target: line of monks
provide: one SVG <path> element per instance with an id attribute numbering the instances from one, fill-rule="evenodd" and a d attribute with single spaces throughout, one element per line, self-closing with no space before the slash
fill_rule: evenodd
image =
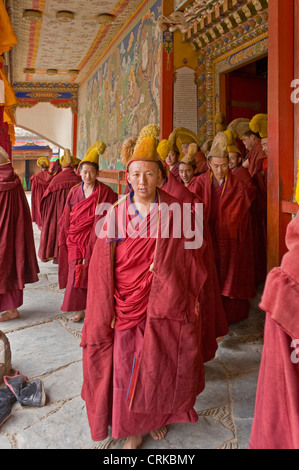
<path id="1" fill-rule="evenodd" d="M 82 396 L 86 404 L 92 439 L 104 440 L 112 423 L 112 438 L 126 438 L 125 448 L 140 447 L 143 433 L 149 432 L 154 439 L 162 439 L 167 433 L 166 425 L 172 422 L 195 422 L 198 418 L 193 408 L 196 397 L 204 388 L 204 363 L 215 357 L 218 343 L 228 332 L 229 325 L 248 318 L 249 299 L 255 297 L 257 285 L 266 278 L 267 139 L 267 115 L 259 114 L 251 119 L 238 119 L 227 125 L 223 115 L 217 116 L 217 134 L 200 148 L 197 136 L 191 131 L 182 127 L 174 129 L 169 138 L 159 141 L 160 127 L 153 125 L 146 126 L 137 138 L 131 137 L 124 142 L 121 153 L 121 162 L 125 165 L 128 185 L 122 199 L 109 187 L 98 180 L 99 159 L 107 147 L 101 140 L 90 147 L 82 160 L 75 159 L 67 149 L 57 165 L 50 172 L 45 158 L 38 160 L 42 170 L 31 178 L 31 214 L 41 231 L 38 256 L 43 263 L 51 260 L 58 265 L 59 287 L 66 290 L 61 311 L 73 312 L 72 321 L 84 321 L 81 340 L 84 378 Z M 38 281 L 38 266 L 35 252 L 30 212 L 23 189 L 6 155 L 2 151 L 0 165 L 0 201 L 7 217 L 1 219 L 0 250 L 1 269 L 6 262 L 6 274 L 0 284 L 0 322 L 18 318 L 25 284 Z M 188 204 L 195 210 L 196 203 L 203 203 L 203 246 L 193 250 L 185 250 L 182 237 L 177 240 L 171 232 L 168 239 L 163 239 L 158 229 L 155 237 L 144 237 L 153 221 L 159 226 L 159 207 L 162 202 Z M 125 236 L 112 238 L 99 236 L 96 227 L 105 228 L 113 212 L 114 221 L 125 220 Z M 106 203 L 112 207 L 111 211 L 98 209 Z M 135 236 L 128 236 L 127 227 L 133 227 Z"/>

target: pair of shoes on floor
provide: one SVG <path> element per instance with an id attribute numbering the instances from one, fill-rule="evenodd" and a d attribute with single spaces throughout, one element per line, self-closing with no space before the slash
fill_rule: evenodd
<path id="1" fill-rule="evenodd" d="M 12 377 L 6 376 L 3 378 L 7 388 L 0 389 L 0 426 L 7 420 L 11 413 L 11 409 L 14 402 L 17 401 L 23 406 L 35 406 L 40 407 L 45 405 L 46 397 L 44 390 L 43 383 L 40 379 L 34 379 L 33 381 L 29 381 L 27 377 L 26 377 L 18 373 Z"/>

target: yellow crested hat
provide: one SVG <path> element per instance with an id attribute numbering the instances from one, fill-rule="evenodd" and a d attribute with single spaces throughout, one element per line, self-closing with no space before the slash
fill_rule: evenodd
<path id="1" fill-rule="evenodd" d="M 213 142 L 213 138 L 208 138 L 210 139 L 207 139 L 201 147 L 202 152 L 207 156 L 211 148 Z"/>
<path id="2" fill-rule="evenodd" d="M 213 157 L 224 158 L 228 156 L 227 145 L 228 147 L 228 140 L 227 136 L 224 132 L 220 132 L 218 133 L 217 133 L 213 140 L 213 142 L 210 151 L 208 155 L 208 158 Z"/>
<path id="3" fill-rule="evenodd" d="M 37 160 L 37 164 L 39 167 L 44 166 L 44 167 L 48 167 L 50 166 L 50 162 L 48 158 L 46 157 L 39 157 Z"/>
<path id="4" fill-rule="evenodd" d="M 198 148 L 197 144 L 193 142 L 194 143 L 190 143 L 188 147 L 188 151 L 186 155 L 180 160 L 180 163 L 183 163 L 192 165 L 196 165 L 195 156 L 198 150 Z"/>
<path id="5" fill-rule="evenodd" d="M 216 129 L 216 133 L 219 132 L 223 131 L 227 129 L 227 121 L 226 117 L 222 112 L 218 112 L 215 117 Z"/>
<path id="6" fill-rule="evenodd" d="M 180 153 L 180 160 L 184 155 L 182 151 L 182 144 L 186 143 L 190 144 L 191 143 L 196 143 L 199 147 L 200 145 L 200 141 L 198 136 L 192 131 L 186 128 L 182 127 L 178 127 L 173 130 L 168 139 L 171 146 L 172 147 L 177 147 Z"/>
<path id="7" fill-rule="evenodd" d="M 230 153 L 230 152 L 239 153 L 241 156 L 241 153 L 237 145 L 236 144 L 233 133 L 230 129 L 228 129 L 224 131 L 224 132 L 227 138 L 227 152 Z"/>
<path id="8" fill-rule="evenodd" d="M 120 154 L 121 158 L 121 163 L 124 165 L 126 165 L 131 158 L 132 158 L 135 146 L 136 146 L 137 141 L 137 137 L 128 137 L 123 143 Z"/>
<path id="9" fill-rule="evenodd" d="M 72 163 L 72 158 L 71 153 L 69 149 L 65 149 L 64 152 L 64 153 L 60 158 L 60 164 L 65 167 L 70 166 Z"/>
<path id="10" fill-rule="evenodd" d="M 81 163 L 81 159 L 80 159 L 76 157 L 72 156 L 71 159 L 71 165 L 74 166 L 79 165 Z"/>
<path id="11" fill-rule="evenodd" d="M 169 141 L 166 139 L 164 139 L 160 141 L 157 148 L 157 151 L 162 161 L 165 161 L 167 157 L 169 152 L 170 152 L 171 148 Z"/>
<path id="12" fill-rule="evenodd" d="M 131 159 L 127 163 L 127 168 L 132 161 L 152 161 L 159 162 L 160 158 L 157 149 L 159 141 L 160 127 L 156 125 L 148 125 L 143 128 L 140 133 L 137 140 Z"/>
<path id="13" fill-rule="evenodd" d="M 104 153 L 106 149 L 106 145 L 103 141 L 98 141 L 90 147 L 89 148 L 86 153 L 83 159 L 81 160 L 80 165 L 85 162 L 87 162 L 94 163 L 98 165 L 99 163 L 99 157 Z"/>
<path id="14" fill-rule="evenodd" d="M 243 135 L 245 135 L 246 132 L 250 131 L 250 125 L 249 127 L 250 119 L 244 118 L 238 118 L 230 122 L 227 128 L 232 131 L 234 138 L 235 139 L 240 138 L 238 139 L 242 139 Z"/>
<path id="15" fill-rule="evenodd" d="M 261 138 L 265 138 L 268 137 L 268 115 L 266 114 L 256 114 L 252 119 L 249 124 L 251 130 L 255 133 L 259 134 Z"/>

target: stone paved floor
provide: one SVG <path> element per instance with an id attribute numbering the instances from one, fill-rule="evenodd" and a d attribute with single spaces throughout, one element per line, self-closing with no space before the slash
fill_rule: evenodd
<path id="1" fill-rule="evenodd" d="M 31 379 L 38 378 L 43 379 L 47 400 L 45 406 L 38 408 L 21 407 L 18 403 L 14 404 L 10 418 L 0 428 L 0 449 L 120 449 L 124 441 L 115 441 L 109 438 L 101 442 L 91 441 L 84 402 L 80 396 L 82 380 L 82 352 L 79 346 L 82 323 L 76 325 L 67 319 L 72 315 L 60 312 L 64 292 L 58 289 L 57 267 L 51 263 L 40 263 L 39 282 L 25 287 L 24 294 L 24 303 L 20 310 L 20 318 L 10 322 L 1 322 L 1 329 L 9 339 L 12 356 L 12 368 Z M 261 292 L 252 302 L 248 320 L 232 326 L 229 333 L 220 344 L 215 358 L 205 365 L 206 377 L 206 388 L 198 397 L 195 408 L 199 417 L 197 424 L 170 424 L 166 438 L 158 443 L 146 435 L 141 448 L 146 449 L 248 449 L 258 373 L 262 350 L 264 313 L 257 307 Z M 36 246 L 39 242 L 39 230 L 34 226 Z"/>

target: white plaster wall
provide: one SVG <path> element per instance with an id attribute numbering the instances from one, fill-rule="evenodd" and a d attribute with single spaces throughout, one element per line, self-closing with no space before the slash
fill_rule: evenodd
<path id="1" fill-rule="evenodd" d="M 30 108 L 23 108 L 17 107 L 15 115 L 16 121 L 16 125 L 25 129 L 31 131 L 47 140 L 57 146 L 63 148 L 69 148 L 72 152 L 73 146 L 73 115 L 70 108 L 57 108 L 49 103 L 40 103 Z"/>

